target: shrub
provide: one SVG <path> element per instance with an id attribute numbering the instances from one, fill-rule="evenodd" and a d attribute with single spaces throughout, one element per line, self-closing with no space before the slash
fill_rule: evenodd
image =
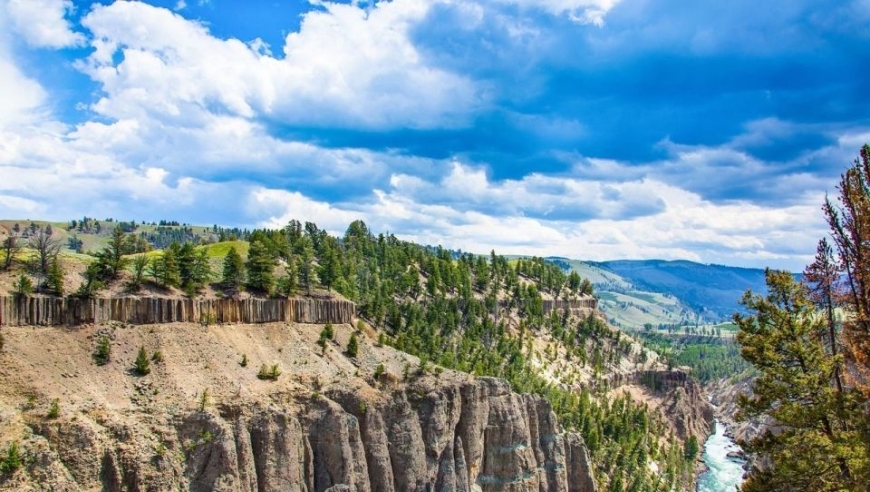
<path id="1" fill-rule="evenodd" d="M 138 375 L 143 376 L 150 374 L 150 362 L 147 354 L 144 347 L 140 347 L 135 363 L 135 371 Z"/>
<path id="2" fill-rule="evenodd" d="M 374 375 L 374 379 L 377 380 L 385 373 L 385 366 L 381 362 L 377 367 L 375 372 Z"/>
<path id="3" fill-rule="evenodd" d="M 51 401 L 50 409 L 46 417 L 50 419 L 54 419 L 59 417 L 59 399 L 56 398 Z"/>
<path id="4" fill-rule="evenodd" d="M 356 357 L 358 353 L 358 341 L 355 333 L 350 335 L 351 336 L 347 346 L 347 352 L 348 356 L 352 357 Z"/>
<path id="5" fill-rule="evenodd" d="M 162 363 L 164 359 L 161 352 L 158 350 L 159 351 L 155 351 L 152 355 L 151 360 L 156 363 Z"/>
<path id="6" fill-rule="evenodd" d="M 262 364 L 257 376 L 260 380 L 271 380 L 273 381 L 278 379 L 282 372 L 278 364 L 277 363 L 270 366 L 265 365 L 267 364 Z"/>
<path id="7" fill-rule="evenodd" d="M 248 359 L 246 355 L 247 354 L 243 354 L 241 362 L 239 363 L 241 367 L 247 367 L 248 363 Z"/>
<path id="8" fill-rule="evenodd" d="M 201 395 L 199 403 L 199 411 L 203 413 L 209 404 L 210 398 L 209 393 L 207 388 L 205 389 L 204 389 Z"/>
<path id="9" fill-rule="evenodd" d="M 22 466 L 23 462 L 20 452 L 18 442 L 16 440 L 10 444 L 4 457 L 0 458 L 0 473 L 7 475 L 12 474 Z"/>
<path id="10" fill-rule="evenodd" d="M 110 360 L 111 346 L 109 337 L 102 335 L 98 340 L 96 349 L 93 354 L 93 358 L 97 365 L 100 366 L 106 365 Z"/>
<path id="11" fill-rule="evenodd" d="M 321 338 L 330 339 L 328 340 L 333 340 L 335 335 L 334 331 L 334 327 L 330 322 L 326 323 L 321 333 Z"/>

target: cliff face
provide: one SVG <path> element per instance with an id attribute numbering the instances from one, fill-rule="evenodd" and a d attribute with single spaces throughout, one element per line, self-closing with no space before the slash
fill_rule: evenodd
<path id="1" fill-rule="evenodd" d="M 284 491 L 309 492 L 337 491 L 378 492 L 443 490 L 496 492 L 500 491 L 593 492 L 595 488 L 585 447 L 578 434 L 562 434 L 548 403 L 540 398 L 512 393 L 504 381 L 484 378 L 466 383 L 441 387 L 422 394 L 422 387 L 396 391 L 375 402 L 366 402 L 357 392 L 341 391 L 285 405 L 253 403 L 225 405 L 172 416 L 144 418 L 89 412 L 34 425 L 33 462 L 28 470 L 2 486 L 23 490 L 33 486 L 54 490 L 82 490 L 129 491 L 174 490 L 245 492 Z"/>
<path id="2" fill-rule="evenodd" d="M 669 371 L 644 371 L 636 375 L 639 382 L 662 397 L 662 410 L 664 414 L 673 425 L 677 435 L 682 441 L 694 435 L 702 445 L 711 433 L 714 423 L 714 410 L 707 399 L 704 391 L 698 381 L 679 370 Z"/>
<path id="3" fill-rule="evenodd" d="M 23 296 L 25 297 L 3 296 L 0 300 L 0 325 L 13 326 L 77 325 L 115 321 L 136 324 L 148 324 L 209 321 L 215 323 L 257 323 L 280 322 L 315 323 L 350 323 L 356 314 L 355 305 L 349 301 L 338 299 L 291 298 L 287 299 L 208 299 L 141 297 L 127 297 L 84 299 L 69 297 Z"/>
<path id="4" fill-rule="evenodd" d="M 347 325 L 336 325 L 336 338 L 323 349 L 316 344 L 321 326 L 276 324 L 202 327 L 192 324 L 142 326 L 94 325 L 65 329 L 4 326 L 6 345 L 0 356 L 0 450 L 19 440 L 27 465 L 10 476 L 0 477 L 0 490 L 111 491 L 283 491 L 306 492 L 343 491 L 590 492 L 596 490 L 585 445 L 579 435 L 562 432 L 549 403 L 535 396 L 513 394 L 505 381 L 450 372 L 399 377 L 408 363 L 417 368 L 416 359 L 360 337 L 360 354 L 352 359 L 342 352 L 353 329 Z M 152 373 L 141 378 L 129 372 L 138 347 L 161 351 L 163 361 L 152 363 Z M 108 365 L 96 366 L 90 358 L 96 337 L 112 338 L 112 356 Z M 284 372 L 277 381 L 262 381 L 255 376 L 260 362 L 280 365 Z M 46 418 L 51 399 L 60 400 L 60 417 Z M 383 363 L 386 375 L 376 381 L 371 375 Z M 240 365 L 241 354 L 247 354 L 251 366 Z"/>

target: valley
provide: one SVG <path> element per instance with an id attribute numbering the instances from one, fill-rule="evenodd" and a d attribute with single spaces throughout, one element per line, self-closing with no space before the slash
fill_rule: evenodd
<path id="1" fill-rule="evenodd" d="M 124 232 L 116 222 L 104 221 L 100 233 L 79 231 L 95 249 L 79 253 L 59 248 L 56 258 L 62 269 L 62 281 L 53 283 L 26 264 L 32 248 L 17 251 L 15 268 L 0 275 L 3 345 L 3 447 L 18 446 L 26 464 L 1 479 L 0 488 L 22 491 L 49 482 L 58 490 L 81 490 L 98 485 L 107 490 L 189 487 L 193 490 L 276 490 L 279 483 L 296 483 L 299 490 L 407 490 L 449 486 L 461 490 L 692 490 L 699 470 L 700 446 L 712 430 L 713 414 L 699 383 L 627 334 L 608 325 L 594 300 L 559 266 L 541 259 L 460 254 L 373 234 L 362 222 L 352 223 L 342 237 L 331 236 L 311 223 L 292 222 L 280 230 L 232 231 L 198 229 L 209 235 L 157 250 L 147 239 L 148 230 Z M 350 315 L 298 317 L 316 303 L 354 306 Z M 76 452 L 67 451 L 71 432 L 87 436 Z M 48 292 L 20 293 L 22 277 Z M 112 352 L 106 364 L 93 358 L 103 344 Z M 136 371 L 145 356 L 152 361 L 148 375 Z M 346 313 L 346 308 L 325 308 L 309 312 Z M 335 440 L 322 441 L 322 432 L 338 432 Z M 37 236 L 48 225 L 35 222 Z"/>

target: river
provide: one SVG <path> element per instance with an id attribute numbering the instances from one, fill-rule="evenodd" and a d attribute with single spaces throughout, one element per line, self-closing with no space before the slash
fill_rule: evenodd
<path id="1" fill-rule="evenodd" d="M 715 433 L 709 437 L 704 446 L 703 459 L 709 469 L 699 477 L 697 492 L 733 492 L 743 481 L 742 477 L 744 472 L 742 466 L 744 461 L 733 458 L 729 458 L 727 454 L 732 451 L 736 451 L 740 449 L 730 438 L 725 435 L 726 427 L 717 420 L 715 424 Z"/>

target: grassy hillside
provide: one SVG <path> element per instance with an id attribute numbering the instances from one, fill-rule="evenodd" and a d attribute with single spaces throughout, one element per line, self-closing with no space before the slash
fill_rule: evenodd
<path id="1" fill-rule="evenodd" d="M 697 313 L 679 298 L 665 291 L 656 291 L 639 288 L 629 279 L 619 274 L 592 263 L 575 260 L 562 260 L 567 266 L 576 271 L 581 277 L 589 279 L 593 283 L 596 295 L 600 300 L 599 306 L 612 325 L 628 330 L 642 330 L 646 324 L 657 328 L 661 325 L 677 325 L 688 322 L 694 324 L 698 317 Z"/>
<path id="2" fill-rule="evenodd" d="M 670 294 L 709 321 L 727 321 L 740 307 L 738 302 L 747 289 L 761 293 L 766 292 L 764 270 L 715 265 L 708 265 L 685 261 L 641 260 L 619 260 L 591 264 L 619 276 L 642 290 Z"/>

